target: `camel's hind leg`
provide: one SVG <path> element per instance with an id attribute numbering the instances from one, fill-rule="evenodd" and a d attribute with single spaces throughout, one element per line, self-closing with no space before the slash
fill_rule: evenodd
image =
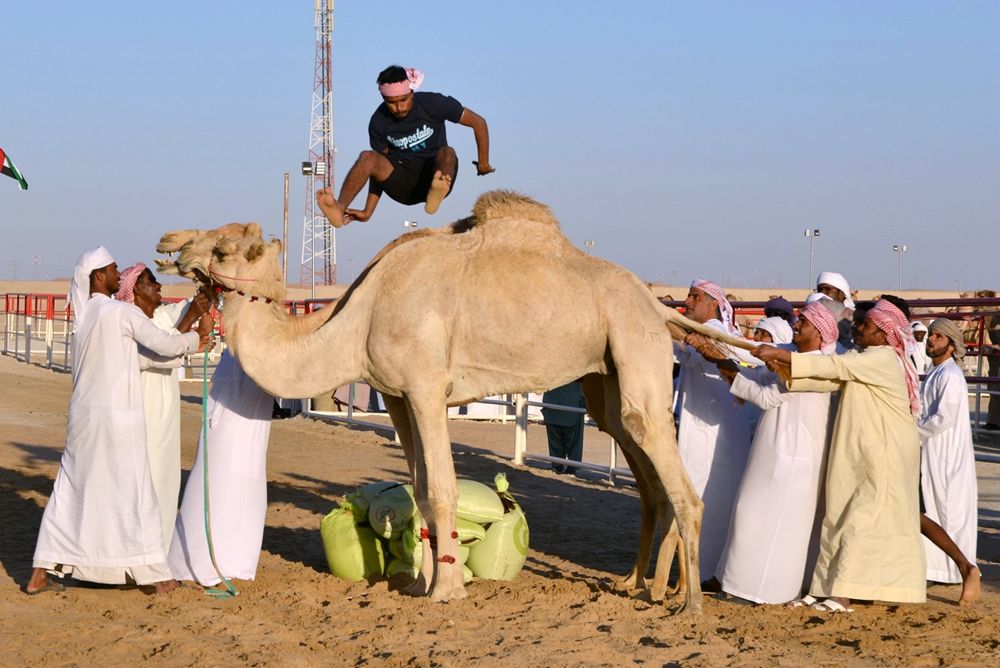
<path id="1" fill-rule="evenodd" d="M 698 547 L 700 538 L 701 516 L 703 505 L 683 468 L 670 422 L 649 420 L 650 413 L 633 408 L 626 402 L 623 411 L 623 422 L 625 430 L 632 434 L 642 453 L 637 460 L 646 458 L 668 497 L 674 518 L 666 517 L 671 513 L 664 511 L 663 515 L 665 531 L 651 593 L 660 596 L 667 590 L 667 579 L 676 544 L 681 557 L 679 586 L 685 589 L 685 609 L 693 613 L 701 612 L 701 592 L 698 577 Z M 673 533 L 675 521 L 680 538 L 679 546 Z M 665 422 L 671 429 L 663 428 Z M 623 396 L 628 396 L 627 391 L 623 391 Z"/>
<path id="2" fill-rule="evenodd" d="M 619 443 L 637 482 L 640 496 L 640 535 L 636 560 L 630 572 L 622 579 L 621 584 L 630 590 L 644 589 L 659 516 L 664 512 L 667 503 L 665 493 L 650 476 L 647 469 L 636 460 L 636 448 L 621 425 L 620 414 L 619 390 L 615 377 L 592 374 L 582 378 L 582 387 L 586 399 L 588 412 L 595 420 L 601 430 L 611 435 Z"/>
<path id="3" fill-rule="evenodd" d="M 612 333 L 610 344 L 616 367 L 621 399 L 621 422 L 624 430 L 641 451 L 638 461 L 648 461 L 651 470 L 664 490 L 674 511 L 683 548 L 686 583 L 685 610 L 699 614 L 702 602 L 698 570 L 698 549 L 703 505 L 684 469 L 677 446 L 675 429 L 670 411 L 672 384 L 670 374 L 672 359 L 669 336 L 658 331 L 642 332 L 638 323 L 629 323 L 633 326 Z"/>

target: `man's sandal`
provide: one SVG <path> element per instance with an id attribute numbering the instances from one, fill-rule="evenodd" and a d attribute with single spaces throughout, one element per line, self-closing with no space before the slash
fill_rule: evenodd
<path id="1" fill-rule="evenodd" d="M 32 596 L 48 592 L 56 592 L 56 593 L 65 591 L 66 587 L 62 584 L 49 579 L 45 585 L 35 590 L 30 590 L 25 587 L 25 594 Z"/>
<path id="2" fill-rule="evenodd" d="M 798 599 L 795 599 L 786 603 L 784 607 L 795 609 L 793 608 L 809 607 L 819 602 L 818 599 L 810 595 L 806 595 Z"/>
<path id="3" fill-rule="evenodd" d="M 822 612 L 835 613 L 853 613 L 854 609 L 845 606 L 832 598 L 828 598 L 824 600 L 813 604 L 809 608 Z"/>

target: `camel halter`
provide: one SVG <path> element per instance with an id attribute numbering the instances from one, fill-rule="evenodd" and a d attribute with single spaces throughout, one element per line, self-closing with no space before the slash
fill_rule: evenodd
<path id="1" fill-rule="evenodd" d="M 259 301 L 263 301 L 267 304 L 271 304 L 274 300 L 270 298 L 253 295 L 249 295 L 242 291 L 231 288 L 227 288 L 224 286 L 217 286 L 218 289 L 225 292 L 234 292 L 239 295 L 248 299 L 251 303 Z M 217 277 L 235 281 L 255 282 L 259 279 L 249 278 L 244 278 L 224 275 L 213 270 L 210 262 L 208 269 L 209 275 L 213 277 Z"/>

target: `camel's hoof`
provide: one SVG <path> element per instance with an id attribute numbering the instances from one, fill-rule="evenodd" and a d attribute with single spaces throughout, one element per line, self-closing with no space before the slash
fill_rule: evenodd
<path id="1" fill-rule="evenodd" d="M 461 586 L 452 589 L 448 591 L 432 591 L 430 595 L 431 601 L 437 603 L 445 603 L 454 600 L 460 600 L 468 597 L 468 593 L 465 588 Z"/>
<path id="2" fill-rule="evenodd" d="M 423 597 L 427 596 L 430 590 L 427 584 L 427 580 L 420 575 L 415 581 L 400 590 L 404 595 L 419 597 Z"/>
<path id="3" fill-rule="evenodd" d="M 616 588 L 621 590 L 632 591 L 642 590 L 646 588 L 646 583 L 645 578 L 641 578 L 632 573 L 617 581 Z"/>
<path id="4" fill-rule="evenodd" d="M 684 602 L 673 614 L 679 615 L 681 614 L 688 615 L 700 615 L 702 612 L 702 602 L 700 596 L 698 599 Z"/>
<path id="5" fill-rule="evenodd" d="M 660 602 L 668 598 L 676 597 L 680 592 L 680 586 L 674 586 L 672 587 L 666 584 L 657 584 L 655 581 L 649 589 L 650 597 L 653 601 Z"/>

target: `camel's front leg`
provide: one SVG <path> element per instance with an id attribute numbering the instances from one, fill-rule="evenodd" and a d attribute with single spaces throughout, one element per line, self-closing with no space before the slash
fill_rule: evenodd
<path id="1" fill-rule="evenodd" d="M 408 395 L 407 400 L 413 420 L 417 445 L 416 478 L 418 483 L 414 490 L 418 506 L 425 522 L 423 560 L 421 567 L 421 578 L 430 584 L 431 601 L 442 602 L 466 597 L 462 565 L 459 560 L 459 546 L 455 520 L 458 492 L 447 425 L 447 412 L 442 393 L 425 393 L 412 397 Z"/>

